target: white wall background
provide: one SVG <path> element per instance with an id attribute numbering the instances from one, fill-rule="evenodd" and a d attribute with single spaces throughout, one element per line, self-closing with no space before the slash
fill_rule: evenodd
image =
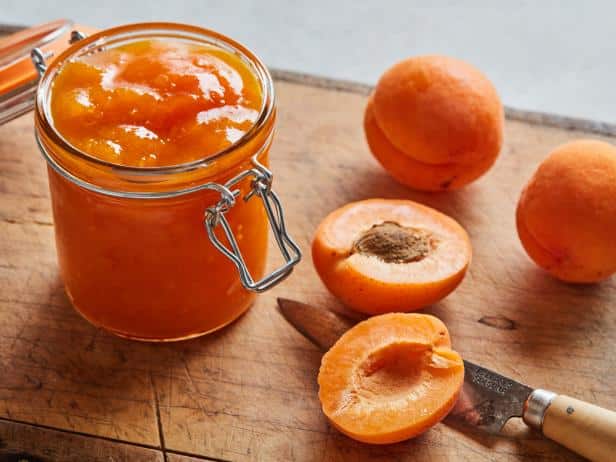
<path id="1" fill-rule="evenodd" d="M 499 0 L 436 1 L 398 0 L 363 1 L 359 0 L 152 0 L 141 2 L 134 0 L 0 0 L 0 23 L 33 24 L 64 17 L 93 26 L 104 27 L 130 22 L 157 20 L 188 22 L 218 30 L 244 43 L 260 55 L 269 66 L 374 84 L 382 71 L 396 61 L 410 55 L 430 53 L 447 54 L 467 60 L 480 68 L 493 80 L 506 104 L 516 107 L 616 123 L 616 0 L 537 0 L 533 1 Z"/>

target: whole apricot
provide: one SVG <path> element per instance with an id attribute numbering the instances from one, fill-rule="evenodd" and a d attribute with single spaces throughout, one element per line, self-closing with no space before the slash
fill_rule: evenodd
<path id="1" fill-rule="evenodd" d="M 449 57 L 432 55 L 410 58 L 395 65 L 384 73 L 377 85 L 365 113 L 364 126 L 371 151 L 383 166 L 400 182 L 415 189 L 435 191 L 459 188 L 473 181 L 487 171 L 494 163 L 502 147 L 503 137 L 504 112 L 500 99 L 492 83 L 478 70 L 466 62 Z"/>
<path id="2" fill-rule="evenodd" d="M 569 282 L 587 283 L 601 281 L 616 272 L 616 147 L 605 142 L 594 140 L 576 140 L 560 146 L 551 152 L 538 168 L 522 192 L 517 208 L 516 218 L 519 237 L 529 256 L 540 266 L 557 278 Z"/>

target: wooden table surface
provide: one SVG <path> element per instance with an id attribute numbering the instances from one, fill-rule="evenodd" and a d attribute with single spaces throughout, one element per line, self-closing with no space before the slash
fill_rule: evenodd
<path id="1" fill-rule="evenodd" d="M 441 317 L 449 327 L 455 348 L 465 357 L 537 387 L 545 387 L 616 409 L 616 281 L 587 286 L 566 285 L 551 279 L 528 259 L 518 241 L 514 224 L 514 209 L 521 187 L 550 148 L 573 138 L 591 136 L 614 142 L 614 126 L 510 111 L 506 127 L 506 144 L 495 167 L 486 176 L 461 192 L 422 195 L 397 185 L 373 160 L 364 141 L 361 121 L 367 88 L 281 72 L 278 76 L 279 128 L 271 155 L 276 187 L 286 206 L 289 229 L 304 250 L 305 259 L 288 281 L 262 296 L 247 314 L 223 331 L 200 339 L 174 344 L 143 344 L 120 339 L 94 328 L 73 311 L 63 291 L 56 261 L 45 163 L 35 147 L 31 113 L 0 128 L 0 460 L 139 461 L 251 460 L 302 461 L 577 460 L 576 456 L 514 422 L 502 436 L 488 436 L 444 423 L 411 441 L 391 446 L 376 447 L 353 442 L 330 427 L 319 409 L 316 380 L 321 353 L 285 322 L 275 310 L 275 296 L 283 296 L 333 309 L 341 308 L 322 286 L 310 262 L 310 241 L 316 225 L 331 210 L 350 201 L 372 197 L 407 198 L 426 203 L 456 218 L 470 232 L 475 256 L 467 277 L 456 293 L 425 311 Z"/>

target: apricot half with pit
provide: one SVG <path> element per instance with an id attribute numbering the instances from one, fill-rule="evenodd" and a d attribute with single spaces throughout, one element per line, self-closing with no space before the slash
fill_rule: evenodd
<path id="1" fill-rule="evenodd" d="M 445 325 L 433 315 L 392 313 L 374 317 L 360 323 L 345 333 L 323 357 L 318 377 L 319 395 L 323 411 L 334 427 L 351 438 L 367 443 L 384 444 L 399 442 L 422 433 L 443 419 L 453 407 L 461 390 L 464 378 L 464 364 L 459 354 L 452 350 L 449 334 Z"/>
<path id="2" fill-rule="evenodd" d="M 551 152 L 538 168 L 523 190 L 517 206 L 516 218 L 519 237 L 528 255 L 541 267 L 557 278 L 567 282 L 590 283 L 602 280 L 616 272 L 616 147 L 608 143 L 596 140 L 577 140 L 562 145 Z"/>
<path id="3" fill-rule="evenodd" d="M 496 159 L 502 146 L 504 114 L 501 101 L 492 83 L 475 67 L 463 61 L 448 57 L 434 55 L 409 58 L 388 69 L 379 80 L 366 108 L 364 119 L 365 134 L 371 151 L 384 168 L 399 182 L 414 189 L 436 191 L 457 189 L 477 179 L 489 169 Z"/>
<path id="4" fill-rule="evenodd" d="M 471 246 L 467 233 L 455 220 L 429 207 L 407 200 L 370 199 L 349 204 L 333 212 L 324 219 L 317 229 L 312 247 L 313 262 L 318 273 L 327 288 L 348 307 L 367 314 L 378 314 L 395 311 L 411 311 L 439 301 L 455 289 L 463 279 L 471 258 Z"/>

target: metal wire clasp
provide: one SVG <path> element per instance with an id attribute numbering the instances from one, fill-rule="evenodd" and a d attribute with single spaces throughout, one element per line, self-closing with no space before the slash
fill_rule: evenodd
<path id="1" fill-rule="evenodd" d="M 39 76 L 42 77 L 46 70 L 47 66 L 46 62 L 49 58 L 53 57 L 53 53 L 45 53 L 39 48 L 37 47 L 32 49 L 30 54 L 31 60 Z M 69 44 L 73 44 L 87 37 L 85 34 L 77 30 L 72 30 L 70 36 L 69 40 Z"/>
<path id="2" fill-rule="evenodd" d="M 281 202 L 275 192 L 271 189 L 272 181 L 272 173 L 257 160 L 255 155 L 252 160 L 255 167 L 245 171 L 228 181 L 223 185 L 213 183 L 208 186 L 221 194 L 221 199 L 217 204 L 207 209 L 205 213 L 204 224 L 210 240 L 215 247 L 234 263 L 239 273 L 242 284 L 246 289 L 256 292 L 264 292 L 284 279 L 292 272 L 293 268 L 301 259 L 301 251 L 298 246 L 287 233 Z M 247 177 L 252 177 L 251 190 L 242 198 L 246 202 L 256 195 L 261 198 L 273 233 L 285 261 L 283 265 L 261 279 L 255 282 L 245 262 L 227 219 L 225 215 L 235 204 L 241 190 L 232 188 Z M 228 242 L 228 246 L 222 243 L 215 233 L 215 228 L 221 226 Z"/>

